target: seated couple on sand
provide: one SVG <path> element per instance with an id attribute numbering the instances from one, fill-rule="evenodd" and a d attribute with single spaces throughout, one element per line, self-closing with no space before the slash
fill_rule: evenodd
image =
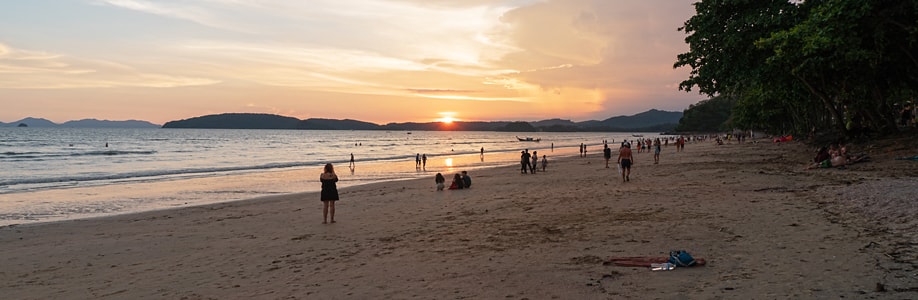
<path id="1" fill-rule="evenodd" d="M 848 155 L 846 148 L 840 144 L 832 144 L 829 148 L 825 147 L 821 147 L 816 150 L 816 154 L 812 163 L 805 169 L 828 168 L 833 167 L 844 168 L 844 166 L 868 160 L 870 158 L 865 154 L 860 154 L 856 156 Z"/>
<path id="2" fill-rule="evenodd" d="M 471 179 L 466 170 L 461 172 L 454 175 L 453 181 L 448 189 L 451 190 L 460 189 L 464 189 L 470 188 L 471 184 Z M 435 177 L 435 181 L 438 191 L 442 191 L 445 186 L 445 179 L 441 173 L 437 173 Z"/>

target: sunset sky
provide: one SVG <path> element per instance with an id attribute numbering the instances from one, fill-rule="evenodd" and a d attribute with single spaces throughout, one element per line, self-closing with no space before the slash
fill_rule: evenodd
<path id="1" fill-rule="evenodd" d="M 42 117 L 59 123 L 76 119 L 144 120 L 156 123 L 226 112 L 270 113 L 301 118 L 355 119 L 382 124 L 393 122 L 427 122 L 446 117 L 469 121 L 568 119 L 575 121 L 598 120 L 656 109 L 680 111 L 706 97 L 677 90 L 678 83 L 688 77 L 689 69 L 672 69 L 677 54 L 687 51 L 683 33 L 676 31 L 694 12 L 691 0 L 250 0 L 32 0 L 0 2 L 0 122 L 12 122 L 27 117 Z"/>

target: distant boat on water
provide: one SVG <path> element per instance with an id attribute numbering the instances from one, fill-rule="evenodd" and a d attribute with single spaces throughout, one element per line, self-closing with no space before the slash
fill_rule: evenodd
<path id="1" fill-rule="evenodd" d="M 642 137 L 645 135 L 639 134 L 632 134 L 633 137 Z"/>
<path id="2" fill-rule="evenodd" d="M 542 139 L 539 138 L 527 137 L 522 138 L 517 136 L 516 137 L 519 141 L 532 142 L 538 142 Z"/>

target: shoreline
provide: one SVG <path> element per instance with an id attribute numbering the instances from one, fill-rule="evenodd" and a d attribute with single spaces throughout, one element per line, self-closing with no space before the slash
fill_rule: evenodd
<path id="1" fill-rule="evenodd" d="M 585 158 L 569 157 L 552 161 L 546 173 L 520 175 L 517 167 L 507 166 L 474 171 L 472 189 L 436 192 L 433 180 L 421 179 L 375 183 L 341 189 L 336 224 L 321 225 L 321 204 L 315 191 L 139 214 L 0 228 L 0 257 L 6 260 L 3 281 L 5 294 L 17 299 L 118 297 L 193 298 L 531 298 L 858 298 L 897 299 L 917 297 L 914 258 L 908 258 L 908 232 L 896 234 L 871 229 L 870 220 L 845 207 L 846 188 L 877 183 L 891 176 L 899 176 L 898 187 L 914 182 L 915 171 L 876 154 L 874 162 L 855 165 L 845 170 L 800 171 L 810 152 L 803 145 L 762 143 L 725 145 L 689 144 L 678 154 L 665 147 L 659 165 L 652 165 L 652 154 L 638 153 L 631 182 L 621 184 L 614 167 L 606 169 L 599 150 Z M 665 256 L 669 250 L 682 249 L 708 261 L 708 265 L 654 273 L 645 268 L 604 265 L 603 261 L 614 256 Z M 897 194 L 878 186 L 873 198 Z M 890 258 L 888 252 L 897 249 L 905 256 Z"/>
<path id="2" fill-rule="evenodd" d="M 28 225 L 130 214 L 228 202 L 245 201 L 251 199 L 318 191 L 320 187 L 317 177 L 323 167 L 319 166 L 287 168 L 254 172 L 232 172 L 207 176 L 83 186 L 74 186 L 63 188 L 6 194 L 0 195 L 8 199 L 0 207 L 0 214 L 8 218 L 0 220 L 0 227 Z M 438 172 L 458 172 L 462 170 L 475 171 L 483 169 L 504 167 L 518 163 L 517 153 L 513 151 L 489 152 L 484 155 L 464 153 L 452 155 L 440 155 L 429 158 L 426 169 L 413 169 L 414 160 L 398 161 L 368 161 L 358 162 L 354 172 L 350 171 L 345 160 L 335 165 L 340 178 L 339 189 L 369 184 L 417 179 L 427 177 L 431 178 Z M 577 155 L 570 147 L 558 147 L 548 155 L 561 157 Z M 46 199 L 68 199 L 62 203 L 50 202 Z M 315 183 L 311 182 L 311 173 L 315 173 Z"/>

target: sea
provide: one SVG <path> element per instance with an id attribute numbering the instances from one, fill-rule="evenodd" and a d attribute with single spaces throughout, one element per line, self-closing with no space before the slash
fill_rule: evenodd
<path id="1" fill-rule="evenodd" d="M 0 127 L 0 226 L 17 225 L 79 219 L 257 198 L 266 196 L 319 191 L 318 177 L 326 163 L 332 163 L 339 175 L 339 188 L 379 182 L 430 177 L 439 172 L 447 176 L 456 172 L 519 164 L 520 151 L 525 149 L 552 158 L 579 155 L 580 144 L 586 145 L 589 153 L 599 153 L 604 142 L 614 143 L 634 138 L 632 133 L 585 132 L 557 133 L 539 132 L 399 131 L 201 129 L 116 129 Z M 418 167 L 415 160 L 420 154 L 427 157 L 426 165 Z M 519 138 L 531 138 L 538 141 L 520 141 Z M 351 154 L 355 164 L 350 164 Z"/>

